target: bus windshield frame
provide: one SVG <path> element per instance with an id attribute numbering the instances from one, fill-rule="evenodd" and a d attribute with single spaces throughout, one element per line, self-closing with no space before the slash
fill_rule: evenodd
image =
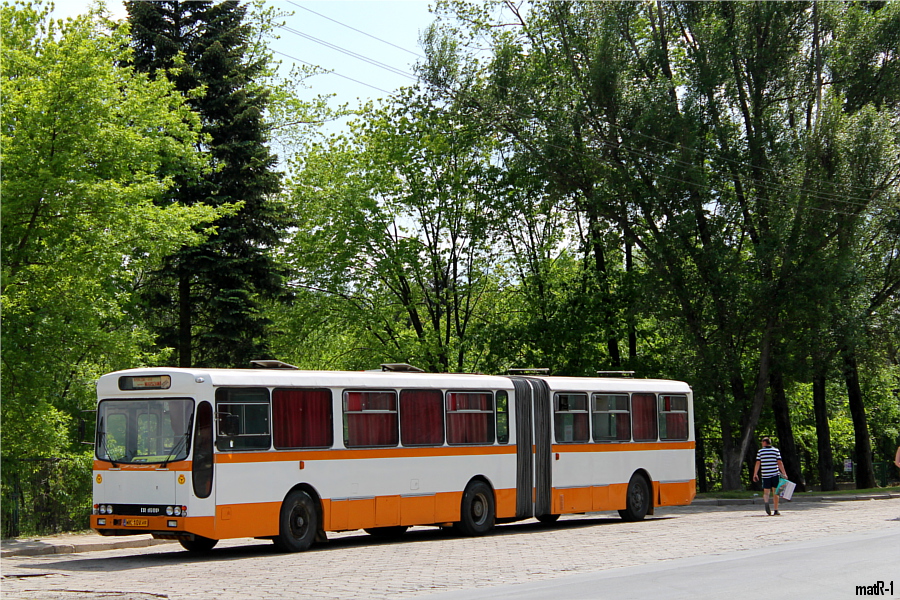
<path id="1" fill-rule="evenodd" d="M 98 405 L 95 453 L 97 459 L 115 464 L 163 464 L 186 459 L 190 453 L 194 408 L 194 400 L 190 398 L 131 398 L 127 399 L 104 399 Z"/>

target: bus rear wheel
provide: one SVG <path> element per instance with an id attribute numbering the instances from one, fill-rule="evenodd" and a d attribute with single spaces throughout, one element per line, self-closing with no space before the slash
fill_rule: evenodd
<path id="1" fill-rule="evenodd" d="M 280 513 L 279 534 L 273 540 L 277 550 L 288 552 L 296 552 L 303 551 L 309 548 L 315 540 L 319 526 L 319 513 L 315 501 L 305 492 L 301 490 L 295 490 L 289 493 L 282 505 Z"/>
<path id="2" fill-rule="evenodd" d="M 628 485 L 626 497 L 626 509 L 618 511 L 622 519 L 626 521 L 639 521 L 643 519 L 649 511 L 650 507 L 650 494 L 647 480 L 641 474 L 635 473 L 632 477 Z"/>
<path id="3" fill-rule="evenodd" d="M 191 552 L 201 553 L 210 551 L 217 544 L 218 540 L 212 539 L 197 535 L 196 534 L 192 540 L 184 539 L 180 539 L 179 542 L 183 548 Z"/>
<path id="4" fill-rule="evenodd" d="M 472 536 L 478 536 L 486 534 L 494 525 L 495 519 L 495 507 L 493 490 L 485 482 L 476 480 L 470 483 L 463 495 L 461 506 L 460 522 L 456 524 L 456 528 L 465 535 Z"/>

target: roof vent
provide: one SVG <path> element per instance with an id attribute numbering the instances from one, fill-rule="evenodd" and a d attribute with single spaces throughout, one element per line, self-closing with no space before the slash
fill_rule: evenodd
<path id="1" fill-rule="evenodd" d="M 619 371 L 613 370 L 615 371 L 596 371 L 597 375 L 601 377 L 617 376 L 626 377 L 633 377 L 635 372 L 636 371 Z"/>
<path id="2" fill-rule="evenodd" d="M 386 363 L 380 365 L 383 372 L 396 372 L 419 373 L 425 372 L 424 370 L 406 363 Z"/>
<path id="3" fill-rule="evenodd" d="M 530 374 L 528 373 L 536 374 L 549 375 L 549 368 L 508 368 L 507 372 L 511 374 L 515 374 L 519 375 L 524 374 Z"/>
<path id="4" fill-rule="evenodd" d="M 250 360 L 251 364 L 256 368 L 273 369 L 300 370 L 296 366 L 277 360 Z"/>

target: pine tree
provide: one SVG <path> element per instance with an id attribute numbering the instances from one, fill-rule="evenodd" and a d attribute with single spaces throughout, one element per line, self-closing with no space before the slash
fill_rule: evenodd
<path id="1" fill-rule="evenodd" d="M 208 1 L 182 1 L 126 2 L 134 48 L 133 62 L 136 69 L 172 79 L 200 117 L 207 139 L 203 149 L 209 154 L 214 171 L 202 179 L 182 177 L 168 201 L 190 205 L 200 202 L 217 206 L 242 201 L 241 210 L 216 222 L 217 233 L 201 246 L 185 248 L 169 258 L 166 268 L 154 274 L 148 283 L 145 301 L 161 345 L 177 348 L 178 366 L 246 366 L 249 360 L 266 355 L 266 319 L 260 314 L 260 300 L 282 296 L 284 275 L 271 256 L 271 249 L 277 246 L 291 224 L 290 216 L 274 201 L 280 189 L 280 176 L 275 170 L 276 158 L 266 146 L 267 130 L 263 115 L 269 97 L 258 81 L 266 69 L 265 59 L 250 58 L 250 27 L 246 22 L 246 7 L 233 0 L 214 4 Z"/>

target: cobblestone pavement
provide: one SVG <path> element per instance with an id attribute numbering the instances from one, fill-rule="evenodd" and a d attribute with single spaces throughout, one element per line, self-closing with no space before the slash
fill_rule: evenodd
<path id="1" fill-rule="evenodd" d="M 328 543 L 299 554 L 276 554 L 271 542 L 245 539 L 224 541 L 210 554 L 196 557 L 173 544 L 75 554 L 7 557 L 2 560 L 2 592 L 5 600 L 143 600 L 328 598 L 355 599 L 407 598 L 441 592 L 544 580 L 570 575 L 703 555 L 714 555 L 864 531 L 900 528 L 900 499 L 871 501 L 784 504 L 782 517 L 767 517 L 760 505 L 659 508 L 656 515 L 638 523 L 625 523 L 612 513 L 565 517 L 552 526 L 539 525 L 535 521 L 499 526 L 485 538 L 463 538 L 432 528 L 413 528 L 399 541 L 379 541 L 361 532 L 330 534 Z"/>

